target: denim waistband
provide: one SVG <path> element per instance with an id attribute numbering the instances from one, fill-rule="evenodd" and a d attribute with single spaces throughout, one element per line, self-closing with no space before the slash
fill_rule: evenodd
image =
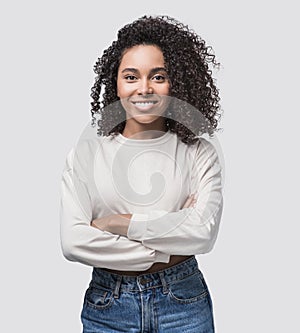
<path id="1" fill-rule="evenodd" d="M 93 269 L 91 285 L 96 286 L 98 285 L 109 289 L 114 290 L 115 297 L 118 297 L 118 292 L 141 291 L 146 290 L 150 288 L 163 286 L 164 290 L 167 290 L 167 285 L 173 282 L 184 278 L 197 272 L 203 275 L 198 266 L 198 263 L 194 255 L 192 257 L 170 267 L 156 272 L 143 274 L 137 276 L 121 275 L 109 272 L 100 268 L 95 268 Z"/>

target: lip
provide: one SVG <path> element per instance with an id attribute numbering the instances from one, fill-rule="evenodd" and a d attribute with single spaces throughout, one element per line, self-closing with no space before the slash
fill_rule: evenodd
<path id="1" fill-rule="evenodd" d="M 131 102 L 134 106 L 134 107 L 140 111 L 147 111 L 151 109 L 156 105 L 157 105 L 158 101 L 156 100 L 139 100 L 135 101 L 131 101 Z"/>

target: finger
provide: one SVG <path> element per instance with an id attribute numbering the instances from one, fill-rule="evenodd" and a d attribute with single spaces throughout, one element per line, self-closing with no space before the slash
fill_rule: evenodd
<path id="1" fill-rule="evenodd" d="M 191 207 L 195 207 L 196 203 L 197 203 L 197 199 L 193 196 L 192 200 L 189 205 L 188 208 Z"/>
<path id="2" fill-rule="evenodd" d="M 194 199 L 191 205 L 192 207 L 196 207 L 195 206 L 197 202 L 197 199 Z"/>
<path id="3" fill-rule="evenodd" d="M 195 203 L 196 205 L 197 199 L 193 198 L 192 198 L 191 203 L 190 201 L 189 207 L 194 207 Z"/>
<path id="4" fill-rule="evenodd" d="M 189 196 L 184 205 L 182 208 L 188 208 L 191 204 L 193 200 L 194 199 L 193 194 Z"/>

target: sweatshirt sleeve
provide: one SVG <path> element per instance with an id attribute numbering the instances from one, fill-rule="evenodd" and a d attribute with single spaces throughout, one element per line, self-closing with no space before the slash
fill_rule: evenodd
<path id="1" fill-rule="evenodd" d="M 151 211 L 147 214 L 133 214 L 129 226 L 127 235 L 128 239 L 141 241 L 146 246 L 167 253 L 174 255 L 193 255 L 207 253 L 212 249 L 215 243 L 217 236 L 223 208 L 221 169 L 217 153 L 213 145 L 204 139 L 201 139 L 198 145 L 192 169 L 192 188 L 197 190 L 198 196 L 196 205 L 192 208 L 184 208 L 178 211 L 173 212 L 169 212 L 162 210 L 155 210 Z"/>
<path id="2" fill-rule="evenodd" d="M 92 205 L 87 186 L 85 182 L 77 177 L 72 167 L 72 158 L 74 150 L 69 153 L 62 176 L 60 210 L 60 228 L 62 252 L 66 259 L 95 267 L 109 268 L 109 269 L 142 271 L 148 269 L 154 262 L 169 262 L 169 255 L 150 248 L 138 241 L 130 240 L 126 237 L 109 233 L 90 226 L 92 219 Z"/>

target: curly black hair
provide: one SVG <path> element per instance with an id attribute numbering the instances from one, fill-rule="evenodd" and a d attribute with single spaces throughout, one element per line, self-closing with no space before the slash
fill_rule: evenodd
<path id="1" fill-rule="evenodd" d="M 98 58 L 94 66 L 94 71 L 97 75 L 91 91 L 92 103 L 91 101 L 92 126 L 95 126 L 96 119 L 95 115 L 100 114 L 101 119 L 97 120 L 98 128 L 97 135 L 116 135 L 123 132 L 126 123 L 125 112 L 120 103 L 115 103 L 120 99 L 117 95 L 117 73 L 124 51 L 136 45 L 157 45 L 163 53 L 166 69 L 170 83 L 170 90 L 169 95 L 174 98 L 173 103 L 169 108 L 169 115 L 171 109 L 177 111 L 176 116 L 165 117 L 165 124 L 170 131 L 174 132 L 187 144 L 193 144 L 201 134 L 206 133 L 212 136 L 217 127 L 220 116 L 219 91 L 212 76 L 211 64 L 213 67 L 221 65 L 216 60 L 211 47 L 206 45 L 205 41 L 192 30 L 175 19 L 165 15 L 151 16 L 145 15 L 125 26 L 118 31 L 117 40 L 112 42 L 111 46 L 104 50 L 102 57 Z M 195 112 L 191 111 L 191 106 L 196 109 L 205 121 L 195 121 Z M 118 106 L 111 112 L 105 112 L 113 103 Z M 100 97 L 102 88 L 102 101 Z"/>

